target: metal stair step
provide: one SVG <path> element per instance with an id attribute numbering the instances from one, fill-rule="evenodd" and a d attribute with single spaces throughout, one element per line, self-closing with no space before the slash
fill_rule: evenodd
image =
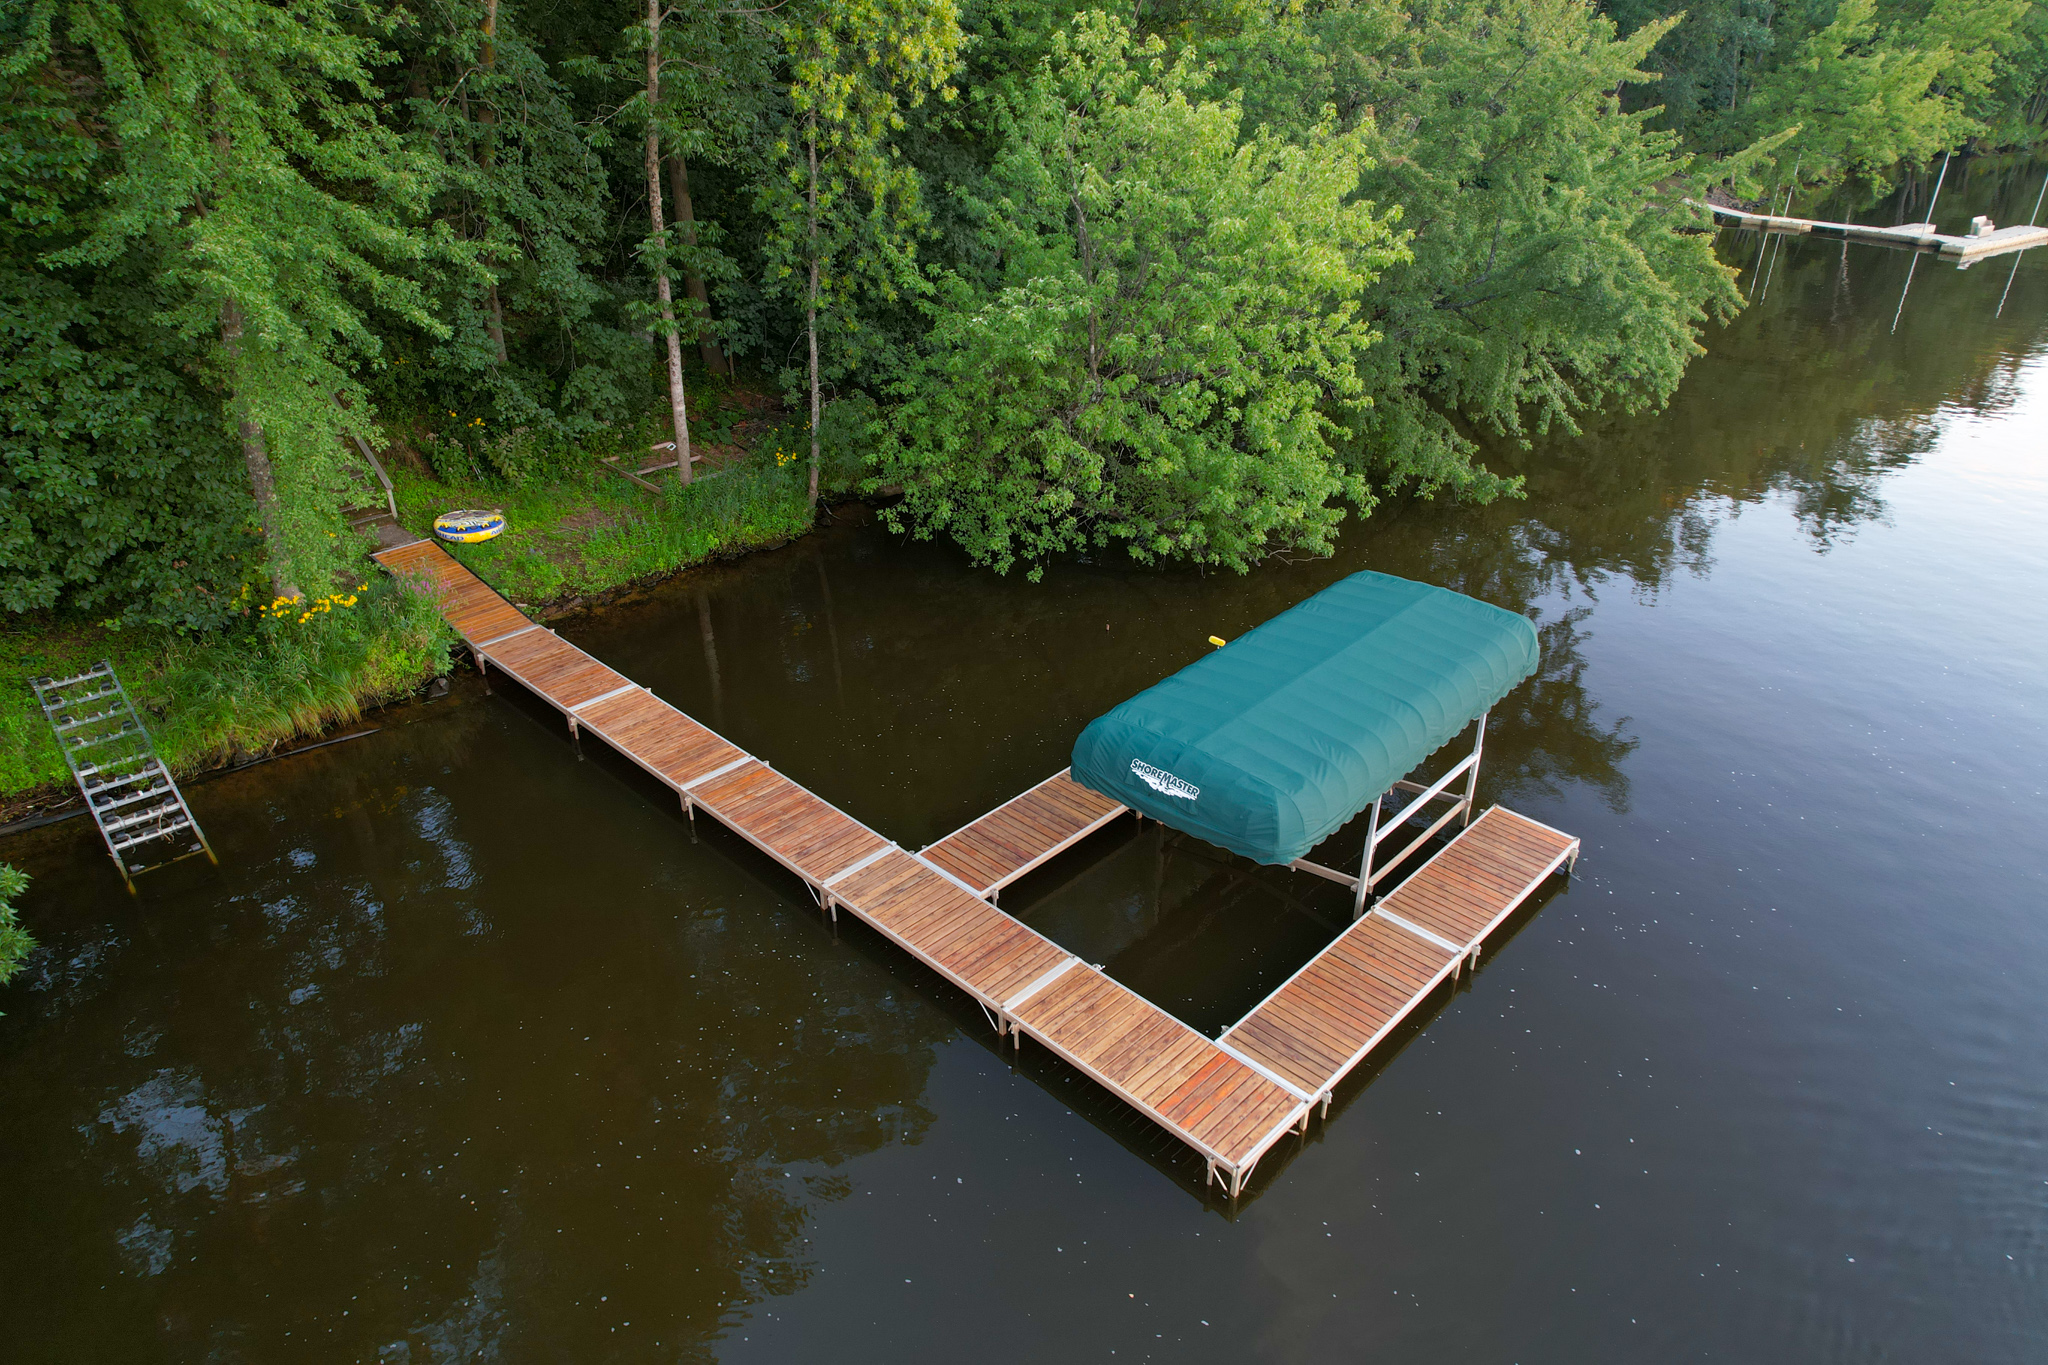
<path id="1" fill-rule="evenodd" d="M 35 684 L 45 690 L 56 690 L 89 680 L 102 677 L 111 677 L 113 672 L 110 664 L 103 662 L 94 666 L 84 673 L 60 680 L 48 678 L 34 680 Z"/>
<path id="2" fill-rule="evenodd" d="M 118 684 L 104 686 L 96 691 L 74 696 L 59 697 L 55 700 L 46 700 L 41 703 L 46 712 L 55 712 L 105 698 L 120 696 L 123 692 Z"/>
<path id="3" fill-rule="evenodd" d="M 60 734 L 65 734 L 83 727 L 119 718 L 133 718 L 132 708 L 124 706 L 116 708 L 110 708 L 84 717 L 59 721 L 52 715 L 53 728 Z"/>
<path id="4" fill-rule="evenodd" d="M 184 829 L 193 828 L 193 823 L 189 816 L 177 820 L 164 827 L 145 834 L 111 840 L 111 845 L 117 852 L 172 835 Z"/>
<path id="5" fill-rule="evenodd" d="M 141 728 L 135 721 L 131 720 L 124 723 L 121 729 L 112 733 L 95 737 L 68 737 L 67 741 L 71 750 L 75 752 L 114 740 L 139 734 Z"/>
<path id="6" fill-rule="evenodd" d="M 153 753 L 144 752 L 115 758 L 96 764 L 80 765 L 77 772 L 82 789 L 89 798 L 94 793 L 112 787 L 128 784 L 163 771 Z M 132 771 L 97 782 L 86 781 L 112 771 L 124 765 L 138 763 L 142 765 Z"/>
<path id="7" fill-rule="evenodd" d="M 102 802 L 93 801 L 91 807 L 96 814 L 104 814 L 150 798 L 167 794 L 175 794 L 173 789 L 169 784 L 165 783 Z"/>
<path id="8" fill-rule="evenodd" d="M 182 802 L 173 797 L 159 805 L 114 819 L 101 821 L 101 828 L 109 834 L 121 832 L 153 821 L 160 822 L 167 816 L 186 814 Z"/>

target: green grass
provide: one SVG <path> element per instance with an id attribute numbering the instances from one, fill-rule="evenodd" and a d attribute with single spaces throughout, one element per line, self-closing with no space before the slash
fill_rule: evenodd
<path id="1" fill-rule="evenodd" d="M 493 541 L 448 547 L 453 555 L 514 602 L 530 607 L 575 596 L 592 594 L 689 567 L 711 558 L 785 541 L 806 532 L 812 524 L 801 465 L 752 457 L 683 487 L 670 474 L 662 476 L 662 493 L 652 493 L 612 473 L 593 468 L 543 487 L 445 483 L 410 472 L 393 472 L 401 522 L 417 534 L 428 534 L 435 514 L 466 507 L 502 509 L 508 529 Z"/>
<path id="2" fill-rule="evenodd" d="M 395 696 L 447 670 L 453 636 L 433 606 L 394 582 L 368 572 L 354 605 L 322 613 L 303 623 L 292 617 L 194 638 L 160 630 L 111 630 L 97 624 L 38 615 L 11 618 L 0 630 L 0 798 L 49 785 L 69 786 L 68 770 L 28 683 L 33 676 L 75 676 L 101 659 L 110 660 L 135 701 L 163 756 L 175 773 L 189 773 L 223 762 L 239 749 L 258 753 L 278 741 L 358 717 L 364 706 Z"/>

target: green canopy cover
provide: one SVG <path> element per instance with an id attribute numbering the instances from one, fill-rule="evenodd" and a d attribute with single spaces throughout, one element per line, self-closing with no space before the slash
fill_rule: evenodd
<path id="1" fill-rule="evenodd" d="M 1077 739 L 1072 756 L 1072 778 L 1152 818 L 1264 864 L 1284 865 L 1307 854 L 1532 673 L 1540 660 L 1536 631 L 1525 617 L 1452 591 L 1376 572 L 1361 571 L 1274 618 L 1094 720 Z"/>

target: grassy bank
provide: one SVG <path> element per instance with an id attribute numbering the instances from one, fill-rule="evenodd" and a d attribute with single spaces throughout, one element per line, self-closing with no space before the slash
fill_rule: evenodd
<path id="1" fill-rule="evenodd" d="M 435 514 L 462 507 L 499 509 L 506 515 L 507 531 L 492 541 L 449 547 L 451 554 L 523 607 L 537 607 L 603 592 L 724 555 L 780 543 L 808 531 L 813 519 L 807 500 L 803 465 L 787 456 L 778 465 L 772 449 L 736 461 L 685 486 L 664 474 L 657 494 L 592 465 L 549 483 L 513 485 L 491 480 L 446 481 L 402 469 L 392 471 L 401 524 L 416 534 L 429 533 Z"/>
<path id="2" fill-rule="evenodd" d="M 447 670 L 453 636 L 432 606 L 389 580 L 366 572 L 361 589 L 340 594 L 330 610 L 250 624 L 200 638 L 151 629 L 122 629 L 44 615 L 13 616 L 0 629 L 0 798 L 19 807 L 24 796 L 70 797 L 68 770 L 28 682 L 35 676 L 75 676 L 103 658 L 112 661 L 168 763 L 181 775 L 230 761 L 238 751 L 259 753 L 282 740 L 356 718 L 364 707 L 399 695 Z"/>
<path id="3" fill-rule="evenodd" d="M 154 629 L 119 629 L 54 614 L 14 615 L 0 630 L 0 820 L 73 799 L 68 771 L 28 684 L 32 676 L 73 676 L 103 658 L 113 662 L 175 773 L 190 774 L 356 718 L 365 708 L 394 698 L 447 671 L 455 638 L 433 608 L 364 560 L 360 588 L 350 584 L 332 607 L 302 622 L 293 614 L 197 638 Z M 492 471 L 485 462 L 396 459 L 391 470 L 401 524 L 415 534 L 429 534 L 434 515 L 458 507 L 499 507 L 507 516 L 507 533 L 488 543 L 449 547 L 458 558 L 523 608 L 537 611 L 684 569 L 706 560 L 788 541 L 812 527 L 804 462 L 792 432 L 766 424 L 751 454 L 728 446 L 720 468 L 684 487 L 666 473 L 656 494 L 598 466 L 589 449 L 571 452 L 517 481 Z M 846 490 L 858 472 L 850 455 L 827 468 L 826 488 Z M 623 450 L 636 449 L 641 433 L 621 433 Z"/>

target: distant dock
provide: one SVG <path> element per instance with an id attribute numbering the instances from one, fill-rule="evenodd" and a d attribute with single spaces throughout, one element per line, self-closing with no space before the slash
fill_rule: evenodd
<path id="1" fill-rule="evenodd" d="M 2048 226 L 2022 226 L 1999 228 L 1973 236 L 1938 233 L 1933 223 L 1903 224 L 1889 227 L 1763 214 L 1688 201 L 1709 210 L 1721 225 L 1788 235 L 1802 235 L 1932 252 L 1963 267 L 1985 258 L 2048 245 Z"/>

